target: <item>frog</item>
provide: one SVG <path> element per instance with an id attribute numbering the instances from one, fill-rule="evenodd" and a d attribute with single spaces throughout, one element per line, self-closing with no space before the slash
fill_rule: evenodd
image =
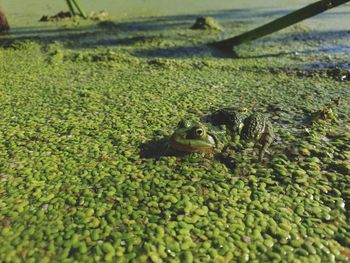
<path id="1" fill-rule="evenodd" d="M 219 137 L 225 133 L 225 132 L 215 128 L 208 124 L 203 123 L 198 121 L 188 120 L 181 120 L 178 125 L 176 129 L 169 139 L 169 148 L 176 151 L 188 153 L 214 153 L 219 151 L 223 147 Z"/>
<path id="2" fill-rule="evenodd" d="M 248 141 L 253 141 L 255 145 L 260 145 L 259 160 L 263 159 L 265 153 L 272 143 L 275 137 L 272 125 L 271 123 L 263 114 L 255 112 L 250 115 L 244 119 L 242 129 L 240 135 L 243 140 Z"/>
<path id="3" fill-rule="evenodd" d="M 210 116 L 209 120 L 213 125 L 218 126 L 222 125 L 226 126 L 228 130 L 232 133 L 240 134 L 242 130 L 243 126 L 243 121 L 246 116 L 247 109 L 245 108 L 238 108 L 228 107 L 226 108 L 222 108 L 217 110 Z"/>
<path id="4" fill-rule="evenodd" d="M 187 120 L 181 120 L 176 129 L 169 139 L 169 148 L 178 152 L 193 153 L 206 153 L 223 154 L 227 151 L 236 153 L 237 151 L 230 146 L 235 144 L 233 141 L 236 135 L 238 135 L 245 141 L 254 141 L 256 145 L 260 145 L 259 159 L 262 160 L 265 153 L 272 142 L 274 137 L 272 126 L 270 122 L 263 115 L 258 113 L 254 113 L 248 116 L 246 115 L 246 111 L 238 111 L 233 108 L 223 108 L 216 111 L 207 118 L 208 122 L 203 122 Z"/>
<path id="5" fill-rule="evenodd" d="M 254 146 L 260 145 L 259 157 L 259 161 L 263 159 L 265 153 L 271 144 L 274 139 L 274 134 L 273 130 L 272 125 L 264 115 L 260 113 L 256 112 L 249 114 L 247 109 L 242 107 L 236 108 L 230 107 L 232 108 L 222 108 L 216 111 L 211 115 L 210 120 L 214 125 L 225 125 L 231 135 L 231 138 L 234 138 L 234 135 L 239 135 L 241 140 L 245 142 L 255 142 Z"/>

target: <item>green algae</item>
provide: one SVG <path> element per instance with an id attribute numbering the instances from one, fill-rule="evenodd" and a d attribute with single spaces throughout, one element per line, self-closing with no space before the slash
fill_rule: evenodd
<path id="1" fill-rule="evenodd" d="M 223 29 L 221 25 L 212 17 L 206 16 L 208 17 L 198 17 L 195 22 L 191 27 L 191 29 L 202 30 L 217 30 L 222 31 Z"/>
<path id="2" fill-rule="evenodd" d="M 214 58 L 203 48 L 173 51 L 180 57 L 165 56 L 161 49 L 156 56 L 140 56 L 165 41 L 168 49 L 188 41 L 189 31 L 187 26 L 164 33 L 170 39 L 153 32 L 146 38 L 140 38 L 140 32 L 134 32 L 125 39 L 138 40 L 119 46 L 82 46 L 88 43 L 97 44 L 96 36 L 108 37 L 102 31 L 89 35 L 91 28 L 87 27 L 82 39 L 72 41 L 61 36 L 55 43 L 46 39 L 11 40 L 10 36 L 5 37 L 8 44 L 0 49 L 0 197 L 0 261 L 9 262 L 19 261 L 82 262 L 102 261 L 141 262 L 215 262 L 256 261 L 319 262 L 346 261 L 350 245 L 348 208 L 349 194 L 349 167 L 350 149 L 349 116 L 350 108 L 348 83 L 323 73 L 304 76 L 296 71 L 275 70 L 296 60 L 292 57 L 227 60 Z M 152 144 L 171 135 L 179 120 L 184 117 L 199 118 L 209 110 L 232 105 L 245 107 L 265 112 L 275 123 L 277 138 L 265 163 L 255 163 L 250 147 L 229 156 L 228 164 L 196 154 L 179 158 L 171 156 L 144 157 L 141 152 L 144 144 Z M 323 123 L 305 127 L 301 123 L 307 113 L 319 110 L 333 97 L 341 97 L 341 103 L 335 110 L 339 123 Z M 211 36 L 206 34 L 200 41 L 206 42 Z M 185 56 L 190 51 L 191 59 Z M 244 53 L 252 50 L 248 46 Z M 313 59 L 305 55 L 304 60 Z"/>
<path id="3" fill-rule="evenodd" d="M 348 179 L 332 163 L 346 162 L 349 140 L 347 133 L 331 137 L 323 141 L 323 128 L 299 139 L 298 134 L 284 135 L 286 129 L 279 128 L 283 150 L 288 143 L 310 143 L 310 159 L 289 160 L 276 146 L 276 155 L 268 165 L 252 163 L 242 155 L 236 155 L 241 167 L 249 168 L 244 177 L 236 175 L 239 169 L 231 171 L 218 161 L 205 161 L 199 154 L 188 158 L 165 157 L 155 160 L 139 157 L 140 144 L 158 136 L 153 133 L 158 130 L 164 136 L 170 135 L 179 119 L 195 109 L 199 112 L 213 106 L 236 104 L 244 97 L 244 106 L 253 107 L 258 100 L 263 108 L 279 99 L 281 105 L 289 104 L 296 122 L 304 105 L 303 88 L 316 86 L 321 98 L 334 93 L 329 87 L 336 87 L 337 93 L 341 94 L 346 91 L 346 85 L 331 79 L 303 78 L 282 74 L 267 74 L 251 67 L 245 71 L 227 61 L 203 63 L 204 67 L 197 67 L 195 61 L 172 61 L 177 71 L 169 73 L 169 66 L 155 67 L 146 60 L 128 59 L 66 59 L 59 63 L 48 62 L 53 50 L 61 49 L 55 45 L 48 48 L 28 43 L 23 48 L 1 50 L 8 58 L 5 68 L 11 78 L 2 78 L 1 144 L 2 197 L 2 223 L 2 253 L 4 261 L 50 258 L 59 261 L 67 257 L 78 260 L 144 260 L 148 258 L 157 262 L 172 256 L 174 260 L 222 260 L 226 258 L 252 260 L 260 259 L 267 260 L 277 259 L 286 254 L 292 259 L 306 260 L 312 255 L 315 260 L 344 260 L 340 251 L 347 246 L 347 235 L 343 230 L 347 223 L 342 192 L 347 189 Z M 100 51 L 82 51 L 82 56 L 96 56 Z M 324 194 L 333 189 L 341 194 L 335 195 Z M 323 154 L 327 151 L 334 154 L 332 160 Z M 240 241 L 243 236 L 249 237 L 252 242 Z M 280 119 L 293 119 L 291 114 Z M 265 89 L 273 93 L 266 97 Z M 268 84 L 257 87 L 256 82 Z M 29 57 L 37 57 L 35 64 Z M 124 58 L 129 55 L 115 53 Z M 241 75 L 238 80 L 234 72 Z M 284 175 L 278 173 L 284 168 Z"/>

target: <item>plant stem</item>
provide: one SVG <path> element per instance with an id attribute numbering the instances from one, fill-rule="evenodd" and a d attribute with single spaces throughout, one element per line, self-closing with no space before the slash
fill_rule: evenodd
<path id="1" fill-rule="evenodd" d="M 302 8 L 295 11 L 275 20 L 264 25 L 242 34 L 228 39 L 212 43 L 211 45 L 225 51 L 232 51 L 233 47 L 262 37 L 275 32 L 282 29 L 299 22 L 307 18 L 314 16 L 327 10 L 335 7 L 350 1 L 350 0 L 322 0 Z"/>
<path id="2" fill-rule="evenodd" d="M 79 12 L 79 13 L 85 20 L 87 17 L 87 16 L 84 10 L 82 9 L 78 0 L 71 0 L 72 2 L 75 6 Z"/>
<path id="3" fill-rule="evenodd" d="M 72 2 L 72 0 L 66 0 L 66 2 L 69 8 L 69 10 L 73 17 L 74 16 L 76 15 Z"/>

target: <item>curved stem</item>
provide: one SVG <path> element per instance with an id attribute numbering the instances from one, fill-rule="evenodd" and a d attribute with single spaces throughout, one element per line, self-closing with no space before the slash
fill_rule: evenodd
<path id="1" fill-rule="evenodd" d="M 72 2 L 72 0 L 66 0 L 66 2 L 69 8 L 69 10 L 72 16 L 75 16 L 76 15 Z"/>
<path id="2" fill-rule="evenodd" d="M 321 0 L 304 7 L 286 15 L 264 25 L 242 34 L 231 38 L 216 42 L 212 43 L 213 46 L 218 48 L 222 50 L 232 51 L 233 47 L 262 37 L 297 23 L 303 20 L 316 15 L 330 9 L 350 1 L 350 0 Z"/>
<path id="3" fill-rule="evenodd" d="M 78 11 L 81 16 L 85 19 L 87 18 L 87 16 L 84 10 L 82 9 L 78 0 L 71 0 L 73 4 L 74 4 Z"/>

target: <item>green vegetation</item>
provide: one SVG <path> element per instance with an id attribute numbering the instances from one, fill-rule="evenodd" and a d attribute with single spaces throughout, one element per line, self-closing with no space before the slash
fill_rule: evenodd
<path id="1" fill-rule="evenodd" d="M 198 17 L 195 22 L 194 25 L 192 25 L 191 29 L 206 30 L 217 30 L 222 31 L 223 29 L 219 23 L 212 17 Z"/>
<path id="2" fill-rule="evenodd" d="M 350 245 L 349 212 L 350 134 L 349 121 L 350 105 L 349 82 L 316 70 L 309 74 L 301 74 L 299 70 L 287 69 L 286 63 L 309 63 L 315 56 L 293 56 L 229 59 L 220 59 L 203 54 L 207 47 L 197 46 L 193 49 L 175 49 L 182 45 L 193 45 L 188 36 L 194 36 L 204 43 L 215 36 L 189 29 L 191 22 L 179 29 L 162 20 L 170 29 L 166 31 L 146 31 L 126 29 L 127 37 L 121 40 L 123 28 L 101 28 L 84 19 L 80 27 L 67 20 L 57 36 L 45 27 L 45 33 L 35 32 L 37 37 L 33 39 L 25 32 L 4 37 L 4 44 L 0 49 L 0 262 L 7 262 L 236 262 L 268 262 L 284 260 L 288 262 L 344 262 L 348 260 Z M 252 145 L 227 155 L 225 159 L 212 159 L 196 153 L 182 157 L 158 156 L 163 138 L 169 138 L 182 118 L 198 119 L 209 111 L 232 105 L 262 112 L 272 121 L 276 138 L 266 154 L 264 162 L 258 162 Z M 332 109 L 332 117 L 310 123 L 304 121 L 339 96 L 341 102 Z M 282 46 L 263 44 L 241 50 L 241 54 L 274 52 Z M 291 41 L 289 45 L 282 42 L 284 51 L 295 49 L 298 43 Z"/>
<path id="3" fill-rule="evenodd" d="M 87 17 L 86 13 L 85 12 L 80 5 L 79 1 L 77 0 L 66 0 L 66 2 L 69 8 L 70 12 L 73 16 L 77 15 L 77 14 L 86 19 Z M 75 9 L 77 9 L 77 13 L 76 11 Z"/>
<path id="4" fill-rule="evenodd" d="M 109 59 L 78 60 L 54 59 L 37 44 L 29 43 L 18 48 L 0 50 L 8 59 L 1 72 L 0 164 L 1 170 L 1 261 L 36 260 L 61 261 L 68 258 L 79 261 L 129 259 L 141 262 L 148 258 L 155 262 L 167 259 L 188 261 L 227 260 L 231 258 L 246 260 L 271 260 L 280 258 L 321 261 L 344 260 L 342 253 L 349 245 L 349 224 L 344 206 L 349 197 L 349 176 L 350 133 L 337 131 L 327 125 L 312 127 L 308 134 L 295 134 L 280 125 L 289 122 L 291 128 L 302 115 L 304 99 L 317 90 L 319 97 L 310 98 L 310 108 L 318 108 L 330 93 L 347 94 L 346 84 L 329 79 L 309 78 L 305 79 L 283 73 L 267 75 L 265 70 L 239 70 L 228 61 L 211 62 L 199 68 L 190 60 L 175 62 L 176 72 L 138 60 L 125 54 Z M 255 101 L 259 101 L 261 107 L 277 104 L 286 111 L 277 111 L 277 130 L 282 142 L 268 164 L 253 163 L 250 155 L 243 152 L 236 155 L 237 168 L 232 171 L 217 160 L 209 160 L 195 154 L 179 159 L 175 157 L 144 158 L 141 153 L 143 144 L 169 136 L 182 116 L 216 106 L 244 103 L 249 108 Z M 290 158 L 281 150 L 293 146 L 295 156 Z M 256 82 L 269 83 L 257 87 Z M 345 107 L 338 106 L 344 115 Z"/>
<path id="5" fill-rule="evenodd" d="M 330 9 L 349 2 L 349 0 L 321 0 L 297 10 L 287 15 L 277 19 L 264 25 L 242 34 L 238 36 L 220 41 L 212 44 L 215 46 L 226 50 L 231 51 L 233 47 L 262 37 L 280 30 L 297 23 L 303 20 L 311 17 L 321 13 Z"/>

